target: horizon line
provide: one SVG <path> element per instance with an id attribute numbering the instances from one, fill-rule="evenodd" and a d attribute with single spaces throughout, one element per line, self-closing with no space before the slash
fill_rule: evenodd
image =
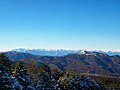
<path id="1" fill-rule="evenodd" d="M 4 52 L 18 50 L 19 49 L 32 50 L 72 50 L 77 51 L 81 50 L 88 51 L 101 51 L 106 52 L 110 51 L 115 52 L 120 52 L 120 49 L 116 50 L 109 50 L 95 49 L 75 49 L 61 48 L 25 48 L 21 47 L 23 48 L 17 48 L 6 50 L 0 50 L 0 52 Z"/>

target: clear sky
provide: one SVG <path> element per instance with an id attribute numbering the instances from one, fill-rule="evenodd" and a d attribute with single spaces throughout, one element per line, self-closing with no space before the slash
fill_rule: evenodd
<path id="1" fill-rule="evenodd" d="M 72 49 L 103 50 L 120 50 L 120 0 L 0 0 L 0 51 L 9 50 L 17 48 L 48 48 L 55 49 L 59 48 L 68 49 Z"/>

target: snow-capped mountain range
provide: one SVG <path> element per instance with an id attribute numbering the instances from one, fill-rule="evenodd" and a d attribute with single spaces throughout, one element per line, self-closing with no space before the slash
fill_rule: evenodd
<path id="1" fill-rule="evenodd" d="M 86 51 L 84 50 L 71 50 L 57 49 L 56 50 L 50 49 L 29 49 L 21 48 L 17 48 L 19 49 L 15 49 L 11 51 L 21 52 L 28 53 L 36 55 L 47 56 L 61 56 L 66 55 L 72 53 L 77 53 Z M 120 51 L 106 51 L 96 50 L 92 50 L 88 52 L 97 52 L 110 55 L 110 56 L 115 55 L 120 55 Z"/>

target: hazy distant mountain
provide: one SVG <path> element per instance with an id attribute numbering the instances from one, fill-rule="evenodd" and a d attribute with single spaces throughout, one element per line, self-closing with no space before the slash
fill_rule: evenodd
<path id="1" fill-rule="evenodd" d="M 74 50 L 67 50 L 59 49 L 55 50 L 49 49 L 30 49 L 18 48 L 20 49 L 16 49 L 12 51 L 21 52 L 28 53 L 36 55 L 45 56 L 61 56 L 66 55 L 72 53 L 76 53 L 81 51 L 83 50 L 76 50 L 78 51 Z"/>
<path id="2" fill-rule="evenodd" d="M 88 73 L 102 75 L 115 75 L 120 76 L 120 56 L 117 55 L 113 56 L 109 56 L 109 55 L 96 52 L 92 52 L 82 51 L 78 53 L 70 54 L 62 56 L 43 56 L 33 55 L 28 53 L 24 53 L 12 51 L 4 53 L 12 60 L 28 60 L 33 59 L 39 62 L 43 62 L 49 64 L 54 67 L 57 67 L 62 70 L 67 69 L 72 70 L 78 72 L 84 73 Z"/>
<path id="3" fill-rule="evenodd" d="M 9 57 L 10 60 L 16 60 L 14 61 L 23 60 L 28 60 L 32 59 L 36 60 L 41 56 L 33 55 L 28 53 L 18 52 L 12 51 L 8 51 L 10 52 L 5 52 L 5 54 L 8 58 Z"/>
<path id="4" fill-rule="evenodd" d="M 28 53 L 36 55 L 47 56 L 61 56 L 73 53 L 77 53 L 82 51 L 84 50 L 67 50 L 59 49 L 55 50 L 49 49 L 30 49 L 18 48 L 20 49 L 16 49 L 12 51 L 21 52 Z M 95 49 L 95 52 L 100 52 L 101 53 L 111 55 L 109 56 L 116 55 L 120 55 L 120 51 L 105 51 L 107 52 L 98 50 L 96 51 Z M 90 52 L 91 52 L 91 51 L 90 50 Z"/>
<path id="5" fill-rule="evenodd" d="M 96 52 L 107 54 L 111 56 L 116 55 L 120 55 L 120 51 L 105 51 L 107 52 L 103 51 L 98 51 Z"/>

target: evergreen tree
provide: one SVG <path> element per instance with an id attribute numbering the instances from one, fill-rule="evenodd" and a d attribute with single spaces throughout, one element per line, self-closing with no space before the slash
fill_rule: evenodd
<path id="1" fill-rule="evenodd" d="M 11 67 L 11 62 L 4 54 L 0 54 L 0 89 L 3 90 L 11 90 L 12 88 L 12 84 L 11 75 L 10 77 L 11 74 L 11 70 L 12 72 Z"/>
<path id="2" fill-rule="evenodd" d="M 26 68 L 27 66 L 28 75 L 33 81 L 35 84 L 38 80 L 39 75 L 40 71 L 39 73 L 39 68 L 37 66 L 35 61 L 33 60 L 31 60 L 27 63 Z"/>
<path id="3" fill-rule="evenodd" d="M 18 82 L 19 85 L 16 86 L 23 89 L 31 88 L 31 90 L 33 90 L 35 89 L 31 86 L 33 86 L 32 83 L 32 82 L 28 76 L 26 66 L 25 68 L 25 63 L 21 61 L 18 61 L 15 66 L 15 71 L 14 75 L 17 80 L 15 80 L 16 82 L 14 83 Z M 16 88 L 15 86 L 14 88 Z"/>
<path id="4" fill-rule="evenodd" d="M 59 75 L 57 74 L 59 74 L 57 70 L 56 72 L 56 70 L 51 72 L 51 70 L 49 66 L 43 63 L 41 63 L 41 65 L 39 67 L 39 72 L 40 72 L 38 81 L 36 83 L 36 89 L 39 90 L 60 90 L 61 86 L 60 88 L 60 84 L 58 80 L 59 80 Z"/>
<path id="5" fill-rule="evenodd" d="M 5 67 L 4 70 L 8 72 L 10 74 L 12 74 L 12 68 L 11 70 L 12 62 L 7 58 L 9 57 L 6 57 L 4 53 L 1 53 L 0 56 L 0 65 Z"/>

